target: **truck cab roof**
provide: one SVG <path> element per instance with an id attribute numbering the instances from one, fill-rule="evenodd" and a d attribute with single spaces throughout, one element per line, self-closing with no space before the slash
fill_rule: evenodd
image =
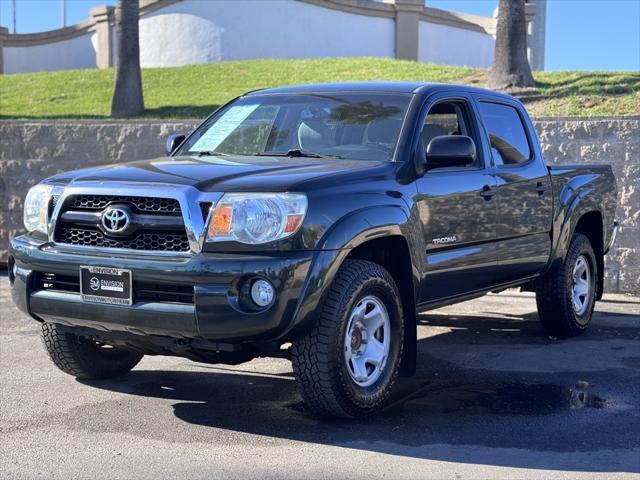
<path id="1" fill-rule="evenodd" d="M 450 92 L 454 91 L 481 94 L 518 100 L 512 96 L 486 89 L 464 85 L 410 81 L 395 82 L 391 81 L 369 81 L 365 82 L 341 82 L 287 86 L 276 87 L 257 90 L 248 93 L 247 96 L 269 94 L 307 94 L 349 92 L 395 93 L 419 94 L 428 95 L 440 92 Z"/>

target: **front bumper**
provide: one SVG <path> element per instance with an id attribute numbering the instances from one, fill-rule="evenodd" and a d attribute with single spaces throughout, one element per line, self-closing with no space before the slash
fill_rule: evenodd
<path id="1" fill-rule="evenodd" d="M 325 283 L 317 281 L 336 257 L 338 251 L 310 251 L 263 254 L 225 254 L 199 253 L 180 256 L 123 255 L 113 256 L 84 249 L 76 251 L 72 248 L 60 248 L 24 235 L 12 240 L 10 244 L 10 260 L 16 267 L 9 273 L 13 300 L 20 309 L 38 320 L 104 331 L 125 332 L 137 335 L 157 335 L 177 338 L 200 339 L 229 342 L 266 341 L 282 339 L 302 322 L 303 318 L 310 318 L 322 294 L 318 287 Z M 115 267 L 132 270 L 133 282 L 161 282 L 165 284 L 193 286 L 193 303 L 177 303 L 154 301 L 135 301 L 131 306 L 97 304 L 84 302 L 78 292 L 65 292 L 38 288 L 33 279 L 37 272 L 61 275 L 78 275 L 80 265 Z M 270 307 L 261 311 L 246 311 L 234 301 L 240 283 L 256 275 L 268 279 L 275 287 L 276 297 Z"/>

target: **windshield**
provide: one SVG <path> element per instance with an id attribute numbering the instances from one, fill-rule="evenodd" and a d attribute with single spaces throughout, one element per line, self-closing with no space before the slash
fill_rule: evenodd
<path id="1" fill-rule="evenodd" d="M 283 155 L 303 157 L 330 157 L 369 160 L 392 160 L 402 123 L 412 96 L 397 94 L 350 93 L 346 94 L 289 94 L 255 95 L 239 99 L 226 107 L 204 123 L 185 143 L 176 154 L 180 155 Z"/>

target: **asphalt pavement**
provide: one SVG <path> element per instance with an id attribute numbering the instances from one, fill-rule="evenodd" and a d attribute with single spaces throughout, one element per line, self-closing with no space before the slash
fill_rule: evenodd
<path id="1" fill-rule="evenodd" d="M 565 341 L 547 337 L 538 323 L 533 295 L 512 290 L 420 315 L 419 334 L 419 366 L 417 376 L 399 381 L 391 405 L 375 417 L 354 421 L 318 419 L 307 411 L 298 394 L 289 362 L 279 359 L 258 359 L 240 366 L 208 365 L 170 357 L 147 357 L 128 375 L 114 380 L 81 382 L 57 370 L 47 358 L 38 339 L 38 324 L 17 311 L 11 302 L 6 277 L 0 283 L 0 478 L 86 479 L 234 478 L 251 479 L 288 478 L 410 478 L 493 479 L 640 478 L 640 297 L 608 295 L 598 305 L 590 332 Z"/>

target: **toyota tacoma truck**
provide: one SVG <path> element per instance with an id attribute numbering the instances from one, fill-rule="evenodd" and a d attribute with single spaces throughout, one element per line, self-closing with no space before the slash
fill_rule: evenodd
<path id="1" fill-rule="evenodd" d="M 188 135 L 172 135 L 167 141 L 167 157 L 61 173 L 45 180 L 27 192 L 24 208 L 25 234 L 11 240 L 8 270 L 14 303 L 41 324 L 43 344 L 54 364 L 66 373 L 85 379 L 103 379 L 125 374 L 146 355 L 176 355 L 200 362 L 237 364 L 261 356 L 290 358 L 301 395 L 311 411 L 329 416 L 356 417 L 383 407 L 398 376 L 415 372 L 418 313 L 512 287 L 535 292 L 540 321 L 550 336 L 571 336 L 585 331 L 603 291 L 603 258 L 615 239 L 616 182 L 609 165 L 549 166 L 544 161 L 534 127 L 522 104 L 511 96 L 465 86 L 371 82 L 280 87 L 246 93 L 218 109 Z"/>

